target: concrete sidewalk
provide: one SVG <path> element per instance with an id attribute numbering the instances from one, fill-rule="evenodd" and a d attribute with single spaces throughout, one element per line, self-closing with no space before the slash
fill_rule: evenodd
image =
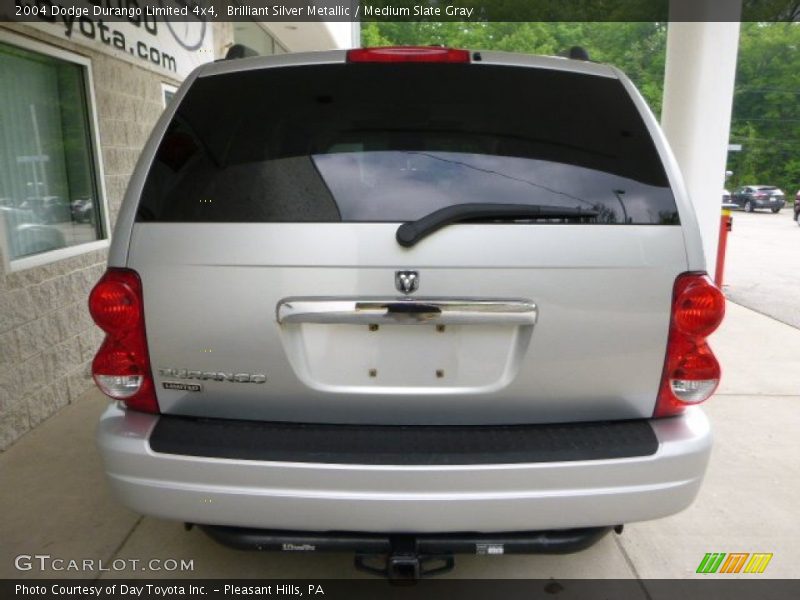
<path id="1" fill-rule="evenodd" d="M 683 513 L 659 521 L 629 524 L 622 536 L 610 535 L 584 553 L 566 556 L 458 556 L 452 577 L 487 578 L 689 578 L 706 552 L 766 552 L 775 554 L 763 577 L 798 577 L 800 560 L 800 522 L 797 516 L 800 476 L 800 330 L 731 303 L 726 321 L 711 342 L 725 370 L 720 391 L 706 405 L 715 430 L 716 440 L 707 479 L 695 504 Z M 197 530 L 185 532 L 181 524 L 140 517 L 120 507 L 108 493 L 93 439 L 95 423 L 108 401 L 94 390 L 41 425 L 0 456 L 0 578 L 61 576 L 78 577 L 196 577 L 331 578 L 364 576 L 353 569 L 351 555 L 263 554 L 234 551 L 217 545 Z M 193 559 L 193 572 L 147 572 L 138 570 L 104 573 L 16 571 L 13 558 L 21 554 L 47 554 L 54 558 L 102 560 L 109 568 L 115 559 Z"/>

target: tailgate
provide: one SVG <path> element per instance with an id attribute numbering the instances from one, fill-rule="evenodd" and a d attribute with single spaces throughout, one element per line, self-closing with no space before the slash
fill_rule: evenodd
<path id="1" fill-rule="evenodd" d="M 673 282 L 688 267 L 682 227 L 668 178 L 646 122 L 624 85 L 605 68 L 553 59 L 531 67 L 486 64 L 329 64 L 213 69 L 193 81 L 164 130 L 146 174 L 126 263 L 141 274 L 148 342 L 161 410 L 166 413 L 239 419 L 343 423 L 423 424 L 522 423 L 640 418 L 651 416 L 664 363 Z M 416 223 L 456 205 L 488 207 L 481 215 L 443 226 L 406 248 L 395 239 L 400 223 Z M 496 205 L 526 208 L 518 213 L 493 214 Z"/>
<path id="2" fill-rule="evenodd" d="M 518 423 L 650 417 L 663 365 L 674 276 L 686 269 L 680 227 L 462 225 L 444 230 L 409 251 L 393 242 L 394 225 L 275 225 L 141 224 L 134 231 L 131 266 L 142 275 L 148 340 L 160 406 L 164 413 L 265 420 L 352 423 Z M 425 313 L 386 311 L 387 301 L 410 302 L 395 286 L 395 273 L 401 270 L 416 270 L 420 286 L 410 297 Z M 164 389 L 172 382 L 197 384 L 199 391 Z M 245 380 L 244 376 L 265 375 L 265 382 Z M 279 307 L 292 306 L 279 321 Z M 481 311 L 485 303 L 504 310 Z M 367 310 L 352 310 L 360 301 Z"/>

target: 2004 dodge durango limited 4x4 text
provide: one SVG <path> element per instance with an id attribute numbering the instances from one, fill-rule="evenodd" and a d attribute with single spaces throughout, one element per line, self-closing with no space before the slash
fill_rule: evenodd
<path id="1" fill-rule="evenodd" d="M 96 384 L 115 401 L 102 416 L 97 437 L 110 485 L 122 503 L 139 513 L 198 525 L 219 542 L 240 548 L 354 551 L 358 567 L 394 577 L 425 575 L 449 569 L 456 553 L 570 552 L 587 547 L 619 524 L 668 516 L 691 504 L 704 476 L 711 445 L 710 425 L 699 407 L 717 388 L 721 370 L 706 340 L 724 318 L 724 298 L 706 275 L 698 225 L 676 164 L 655 119 L 629 79 L 614 67 L 579 60 L 440 48 L 400 47 L 247 58 L 203 65 L 189 76 L 151 134 L 129 185 L 113 238 L 108 270 L 90 294 L 90 313 L 107 335 L 92 365 Z"/>

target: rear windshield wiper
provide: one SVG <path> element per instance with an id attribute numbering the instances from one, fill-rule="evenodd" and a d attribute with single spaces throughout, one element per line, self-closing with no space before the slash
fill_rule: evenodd
<path id="1" fill-rule="evenodd" d="M 564 219 L 575 220 L 582 222 L 597 217 L 599 213 L 593 210 L 571 207 L 562 207 L 542 205 L 515 204 L 467 203 L 449 206 L 435 211 L 417 220 L 404 223 L 397 228 L 396 239 L 401 246 L 408 247 L 412 246 L 428 235 L 447 225 L 463 221 L 481 219 L 517 219 L 521 218 Z"/>

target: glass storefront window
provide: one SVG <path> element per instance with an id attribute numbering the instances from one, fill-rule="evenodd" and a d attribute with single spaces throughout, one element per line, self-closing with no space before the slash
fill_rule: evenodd
<path id="1" fill-rule="evenodd" d="M 162 83 L 163 103 L 164 107 L 168 106 L 175 96 L 178 88 L 170 84 Z"/>
<path id="2" fill-rule="evenodd" d="M 4 229 L 5 249 L 10 261 L 105 238 L 90 129 L 85 66 L 0 42 L 0 227 Z"/>

